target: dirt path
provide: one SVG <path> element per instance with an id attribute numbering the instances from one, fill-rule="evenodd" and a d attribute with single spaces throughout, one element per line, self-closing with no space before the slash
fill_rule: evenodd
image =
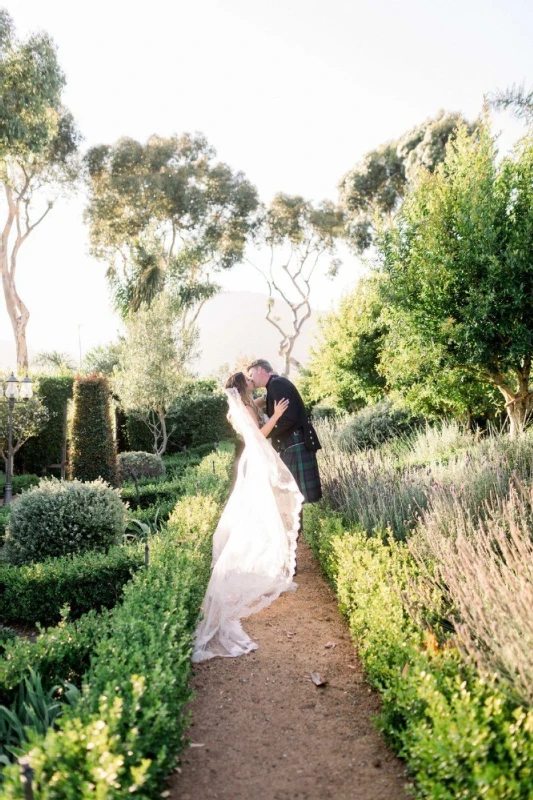
<path id="1" fill-rule="evenodd" d="M 348 631 L 338 611 L 335 598 L 305 543 L 298 546 L 298 592 L 283 596 L 269 608 L 246 621 L 245 628 L 259 645 L 258 651 L 236 659 L 217 659 L 197 665 L 193 685 L 197 694 L 192 703 L 193 724 L 189 733 L 192 744 L 183 757 L 180 774 L 175 774 L 169 787 L 171 800 L 327 800 L 402 800 L 407 797 L 403 766 L 386 746 L 370 720 L 379 709 L 379 699 L 364 680 Z M 310 672 L 318 672 L 328 685 L 318 688 L 309 678 Z"/>

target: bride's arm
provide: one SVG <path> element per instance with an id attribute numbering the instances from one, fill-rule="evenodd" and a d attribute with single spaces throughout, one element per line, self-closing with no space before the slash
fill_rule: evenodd
<path id="1" fill-rule="evenodd" d="M 289 400 L 284 399 L 274 403 L 274 411 L 272 416 L 262 428 L 260 428 L 261 433 L 266 437 L 270 435 L 280 417 L 285 413 L 289 405 Z M 250 408 L 247 408 L 247 410 L 257 426 L 257 420 L 253 412 Z"/>

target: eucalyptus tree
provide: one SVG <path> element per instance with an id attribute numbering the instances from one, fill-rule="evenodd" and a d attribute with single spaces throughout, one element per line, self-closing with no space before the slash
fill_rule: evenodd
<path id="1" fill-rule="evenodd" d="M 347 238 L 359 255 L 373 245 L 376 232 L 376 221 L 391 221 L 398 210 L 410 184 L 420 166 L 432 172 L 445 158 L 447 144 L 454 136 L 459 123 L 466 124 L 471 132 L 475 126 L 467 124 L 461 114 L 442 111 L 436 116 L 409 131 L 397 140 L 389 142 L 367 153 L 358 164 L 343 177 L 339 185 L 340 201 L 347 217 Z"/>
<path id="2" fill-rule="evenodd" d="M 255 233 L 255 242 L 261 249 L 257 257 L 247 259 L 264 278 L 268 291 L 266 319 L 277 331 L 280 337 L 279 352 L 284 364 L 283 375 L 289 375 L 292 366 L 300 366 L 293 354 L 293 349 L 305 323 L 312 316 L 311 297 L 313 281 L 319 270 L 326 271 L 332 278 L 336 275 L 341 263 L 337 253 L 337 245 L 344 233 L 344 218 L 341 210 L 328 200 L 316 206 L 302 197 L 280 193 L 276 195 L 270 205 L 262 209 Z M 276 312 L 275 303 L 277 299 L 288 311 L 289 321 L 285 322 Z M 261 250 L 266 256 L 265 263 L 260 262 Z"/>
<path id="3" fill-rule="evenodd" d="M 80 138 L 71 114 L 62 104 L 62 94 L 65 84 L 65 77 L 58 63 L 55 45 L 46 33 L 33 34 L 22 42 L 16 37 L 12 20 L 6 10 L 0 10 L 0 182 L 4 191 L 4 200 L 2 204 L 3 224 L 0 231 L 0 267 L 4 296 L 15 339 L 18 369 L 23 372 L 28 370 L 28 355 L 26 333 L 30 312 L 17 287 L 17 273 L 20 249 L 33 231 L 48 215 L 60 195 L 72 187 L 77 178 L 79 166 L 77 155 Z"/>
<path id="4" fill-rule="evenodd" d="M 89 199 L 85 215 L 89 227 L 92 254 L 107 264 L 109 282 L 117 309 L 124 315 L 137 311 L 144 303 L 149 305 L 161 291 L 167 291 L 181 303 L 183 327 L 193 324 L 204 302 L 219 290 L 215 280 L 217 274 L 232 267 L 242 259 L 245 245 L 258 203 L 256 190 L 242 174 L 215 160 L 216 154 L 203 135 L 185 134 L 168 138 L 152 136 L 144 145 L 130 138 L 122 138 L 114 145 L 103 145 L 90 149 L 86 156 Z"/>
<path id="5" fill-rule="evenodd" d="M 533 135 L 525 136 L 517 145 L 513 153 L 499 161 L 488 122 L 485 118 L 473 135 L 465 125 L 460 125 L 456 138 L 448 149 L 445 161 L 433 172 L 422 172 L 416 184 L 406 197 L 391 229 L 384 231 L 379 242 L 383 270 L 387 274 L 388 302 L 395 311 L 396 330 L 405 329 L 403 348 L 408 355 L 410 331 L 416 340 L 438 350 L 441 368 L 471 375 L 497 389 L 504 400 L 512 436 L 520 432 L 533 410 L 533 387 L 531 383 L 531 369 L 533 353 L 533 317 L 531 310 L 533 293 Z"/>

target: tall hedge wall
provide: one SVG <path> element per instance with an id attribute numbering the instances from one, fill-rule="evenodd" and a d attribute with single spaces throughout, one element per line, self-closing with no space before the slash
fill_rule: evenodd
<path id="1" fill-rule="evenodd" d="M 25 444 L 17 454 L 15 461 L 15 468 L 18 473 L 23 472 L 41 475 L 49 472 L 50 466 L 61 462 L 63 439 L 64 414 L 67 403 L 72 398 L 74 378 L 70 375 L 62 376 L 44 376 L 36 378 L 36 393 L 41 399 L 50 413 L 50 418 L 44 429 L 38 436 L 31 439 Z"/>
<path id="2" fill-rule="evenodd" d="M 111 412 L 111 397 L 107 379 L 101 375 L 90 375 L 86 377 L 77 376 L 74 385 L 74 410 L 70 436 L 70 448 L 69 471 L 71 479 L 77 478 L 84 481 L 91 481 L 100 477 L 112 485 L 117 485 L 116 447 L 114 442 Z"/>
<path id="3" fill-rule="evenodd" d="M 176 400 L 167 419 L 167 426 L 168 430 L 174 429 L 170 437 L 166 454 L 171 454 L 180 450 L 184 445 L 188 448 L 232 438 L 235 434 L 226 417 L 228 409 L 225 396 L 217 393 L 204 393 L 191 396 L 185 395 Z M 149 451 L 153 451 L 153 439 L 147 426 L 142 422 L 128 415 L 127 426 L 129 449 Z"/>

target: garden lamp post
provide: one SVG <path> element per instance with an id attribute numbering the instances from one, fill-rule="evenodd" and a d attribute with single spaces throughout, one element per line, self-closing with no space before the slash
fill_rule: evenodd
<path id="1" fill-rule="evenodd" d="M 33 393 L 32 382 L 27 375 L 20 383 L 13 373 L 6 382 L 5 392 L 5 396 L 8 403 L 8 450 L 7 455 L 6 478 L 4 493 L 4 506 L 10 504 L 12 497 L 12 471 L 13 463 L 12 440 L 13 414 L 15 402 L 19 400 L 26 400 L 32 397 Z M 2 387 L 0 383 L 0 396 L 2 393 Z"/>

